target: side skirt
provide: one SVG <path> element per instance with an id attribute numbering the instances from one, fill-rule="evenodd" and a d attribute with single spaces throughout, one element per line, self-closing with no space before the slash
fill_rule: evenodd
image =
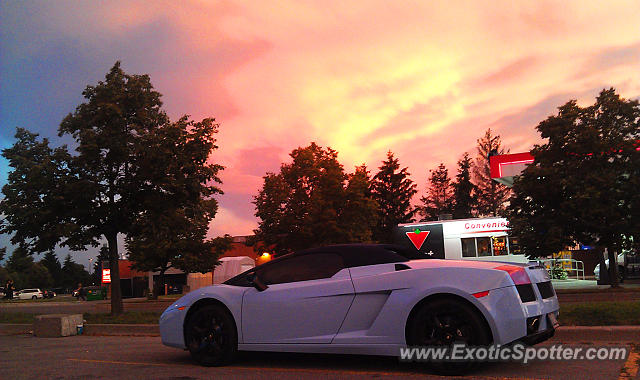
<path id="1" fill-rule="evenodd" d="M 388 344 L 351 344 L 347 345 L 335 344 L 238 344 L 238 351 L 263 351 L 280 352 L 303 353 L 336 354 L 370 355 L 385 356 L 400 356 L 400 348 L 405 347 L 404 345 Z"/>

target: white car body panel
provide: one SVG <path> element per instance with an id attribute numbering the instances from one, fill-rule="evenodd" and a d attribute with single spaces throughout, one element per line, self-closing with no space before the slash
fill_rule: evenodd
<path id="1" fill-rule="evenodd" d="M 245 291 L 242 303 L 242 317 L 243 343 L 251 344 L 256 343 L 269 344 L 280 343 L 284 344 L 299 343 L 330 343 L 338 331 L 354 299 L 354 289 L 349 274 L 349 269 L 345 268 L 329 279 L 323 279 L 271 285 L 267 290 L 260 292 L 254 288 L 249 288 Z"/>
<path id="2" fill-rule="evenodd" d="M 265 291 L 259 291 L 253 287 L 218 285 L 201 288 L 184 296 L 168 308 L 159 319 L 163 344 L 185 349 L 184 334 L 185 318 L 190 308 L 201 299 L 214 300 L 226 306 L 236 322 L 239 350 L 387 355 L 398 355 L 400 347 L 406 347 L 405 328 L 411 311 L 419 302 L 432 295 L 446 294 L 466 300 L 480 312 L 489 326 L 495 344 L 506 344 L 527 336 L 526 319 L 532 316 L 542 316 L 538 332 L 548 330 L 546 314 L 558 312 L 559 307 L 556 295 L 543 300 L 535 284 L 549 280 L 546 270 L 538 267 L 525 267 L 536 295 L 536 301 L 522 303 L 513 281 L 506 271 L 494 269 L 501 265 L 519 265 L 512 263 L 501 263 L 466 260 L 432 260 L 428 259 L 346 268 L 327 279 L 269 285 Z M 473 294 L 487 291 L 487 295 L 476 298 Z"/>

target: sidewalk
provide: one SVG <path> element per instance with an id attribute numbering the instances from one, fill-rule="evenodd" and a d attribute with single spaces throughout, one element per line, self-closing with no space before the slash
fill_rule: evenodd
<path id="1" fill-rule="evenodd" d="M 557 293 L 576 292 L 596 292 L 609 290 L 622 292 L 629 291 L 636 291 L 640 292 L 640 283 L 623 283 L 619 289 L 611 289 L 610 285 L 598 285 L 596 280 L 587 280 L 569 279 L 563 280 L 553 279 L 552 284 Z"/>

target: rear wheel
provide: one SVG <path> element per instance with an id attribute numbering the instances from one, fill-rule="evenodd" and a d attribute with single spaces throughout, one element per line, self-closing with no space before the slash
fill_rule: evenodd
<path id="1" fill-rule="evenodd" d="M 37 298 L 38 297 L 34 295 L 33 297 L 32 295 L 32 300 L 36 300 Z"/>
<path id="2" fill-rule="evenodd" d="M 442 298 L 431 301 L 421 306 L 409 323 L 407 341 L 410 346 L 443 346 L 450 347 L 455 344 L 464 344 L 468 346 L 484 346 L 491 343 L 491 334 L 488 330 L 482 318 L 474 308 L 459 300 Z M 478 363 L 472 362 L 453 362 L 441 361 L 439 362 L 431 362 L 432 367 L 438 371 L 447 374 L 454 374 L 463 373 L 473 368 Z"/>
<path id="3" fill-rule="evenodd" d="M 189 318 L 185 326 L 185 333 L 186 345 L 192 356 L 199 364 L 206 366 L 219 366 L 227 364 L 231 362 L 237 353 L 237 333 L 233 319 L 229 313 L 224 307 L 217 305 L 208 305 L 197 310 Z"/>

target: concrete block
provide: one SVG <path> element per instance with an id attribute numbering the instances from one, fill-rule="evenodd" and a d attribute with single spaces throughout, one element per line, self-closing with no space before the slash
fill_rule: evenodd
<path id="1" fill-rule="evenodd" d="M 77 325 L 83 324 L 83 318 L 82 314 L 50 314 L 46 315 L 40 315 L 36 316 L 33 325 L 33 330 L 34 336 L 41 337 L 62 337 L 66 336 L 77 335 Z"/>

